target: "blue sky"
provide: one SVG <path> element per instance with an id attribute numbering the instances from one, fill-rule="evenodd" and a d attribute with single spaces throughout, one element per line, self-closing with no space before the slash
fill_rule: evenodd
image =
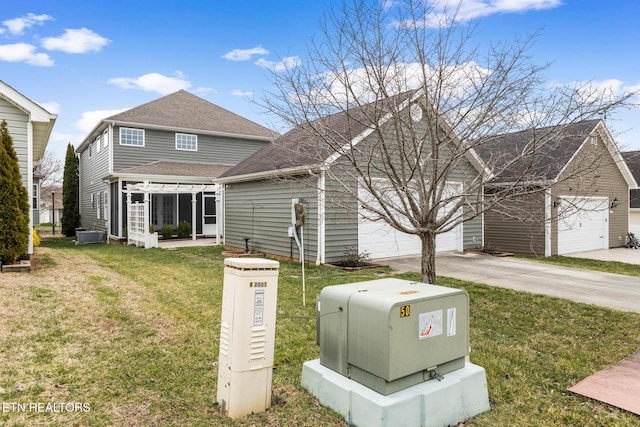
<path id="1" fill-rule="evenodd" d="M 318 32 L 320 15 L 330 0 L 295 0 L 195 1 L 139 0 L 83 1 L 20 0 L 5 3 L 0 10 L 0 79 L 58 116 L 48 148 L 62 158 L 68 142 L 77 146 L 100 119 L 183 88 L 218 105 L 267 126 L 273 121 L 246 97 L 259 97 L 270 85 L 267 72 L 285 61 L 290 65 L 304 59 L 305 45 Z M 466 17 L 479 19 L 478 37 L 483 40 L 511 41 L 515 35 L 525 36 L 540 30 L 541 34 L 532 51 L 535 63 L 553 62 L 546 76 L 551 84 L 590 80 L 619 91 L 640 88 L 640 1 L 621 0 L 464 0 L 461 8 Z M 640 150 L 640 109 L 629 109 L 607 116 L 607 124 L 622 149 Z"/>

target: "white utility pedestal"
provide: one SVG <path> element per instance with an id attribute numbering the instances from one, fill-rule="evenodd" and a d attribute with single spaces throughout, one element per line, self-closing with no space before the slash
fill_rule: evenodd
<path id="1" fill-rule="evenodd" d="M 225 263 L 218 369 L 217 401 L 222 412 L 233 418 L 264 411 L 271 406 L 271 392 L 274 349 L 278 274 L 279 262 L 258 258 L 226 258 Z"/>

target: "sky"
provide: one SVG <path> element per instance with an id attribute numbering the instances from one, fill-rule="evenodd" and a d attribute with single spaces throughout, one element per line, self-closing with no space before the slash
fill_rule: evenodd
<path id="1" fill-rule="evenodd" d="M 0 10 L 0 79 L 58 117 L 47 148 L 56 156 L 63 159 L 68 142 L 77 147 L 101 119 L 182 89 L 272 129 L 274 120 L 252 101 L 273 88 L 268 73 L 304 62 L 307 43 L 319 34 L 322 12 L 334 2 L 330 0 L 205 0 L 140 0 L 80 1 L 23 0 L 4 2 Z M 540 32 L 531 53 L 535 63 L 552 63 L 545 75 L 550 84 L 588 81 L 620 91 L 640 89 L 640 1 L 626 0 L 463 0 L 459 17 L 478 20 L 477 36 L 483 41 L 509 42 L 518 37 Z M 608 115 L 605 122 L 622 150 L 640 150 L 640 108 L 628 108 Z M 381 0 L 383 6 L 402 0 Z"/>

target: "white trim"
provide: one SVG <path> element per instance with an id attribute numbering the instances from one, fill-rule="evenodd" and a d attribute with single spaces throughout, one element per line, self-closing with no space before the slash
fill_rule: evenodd
<path id="1" fill-rule="evenodd" d="M 195 134 L 182 133 L 176 132 L 175 135 L 175 149 L 181 151 L 186 151 L 197 152 L 198 150 L 198 136 Z M 178 141 L 179 137 L 191 137 L 195 138 L 195 143 L 194 148 L 182 148 L 178 146 Z"/>
<path id="2" fill-rule="evenodd" d="M 27 124 L 27 185 L 29 201 L 29 204 L 32 204 L 33 194 L 33 125 L 30 115 L 29 121 Z M 29 223 L 28 254 L 33 254 L 34 250 L 33 243 L 33 235 L 32 231 L 33 225 L 33 208 L 29 210 Z M 55 211 L 54 213 L 54 219 L 55 217 Z"/>
<path id="3" fill-rule="evenodd" d="M 545 190 L 545 217 L 544 226 L 545 238 L 544 236 L 545 244 L 545 252 L 544 256 L 547 257 L 551 256 L 551 252 L 552 240 L 551 236 L 552 206 L 552 197 L 550 189 Z"/>
<path id="4" fill-rule="evenodd" d="M 326 171 L 322 169 L 318 178 L 318 211 L 317 220 L 318 238 L 317 259 L 316 264 L 324 264 L 326 257 L 326 245 L 325 241 L 326 237 L 325 225 L 326 203 L 325 197 L 326 185 Z"/>

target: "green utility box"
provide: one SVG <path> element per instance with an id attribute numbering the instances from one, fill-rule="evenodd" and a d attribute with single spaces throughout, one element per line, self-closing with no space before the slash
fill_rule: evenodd
<path id="1" fill-rule="evenodd" d="M 464 367 L 469 350 L 469 302 L 467 293 L 463 290 L 455 289 L 398 279 L 390 278 L 328 287 L 321 291 L 318 304 L 320 364 L 374 390 L 384 396 Z"/>

